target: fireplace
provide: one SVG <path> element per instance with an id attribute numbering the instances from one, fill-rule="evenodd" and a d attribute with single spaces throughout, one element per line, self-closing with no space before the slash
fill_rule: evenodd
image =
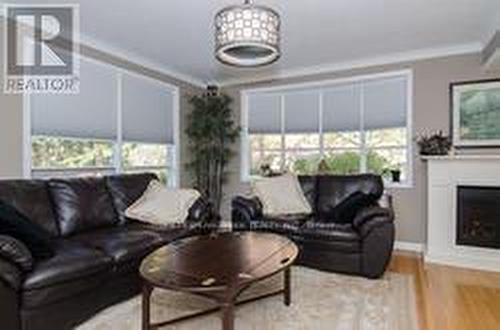
<path id="1" fill-rule="evenodd" d="M 457 186 L 457 234 L 456 241 L 457 245 L 462 245 L 500 249 L 500 187 L 470 186 Z"/>

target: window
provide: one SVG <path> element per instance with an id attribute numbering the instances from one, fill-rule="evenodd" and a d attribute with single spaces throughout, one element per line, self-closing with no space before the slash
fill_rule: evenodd
<path id="1" fill-rule="evenodd" d="M 38 178 L 45 177 L 59 177 L 81 175 L 88 175 L 109 174 L 113 173 L 113 141 L 81 139 L 44 136 L 32 136 L 32 170 L 33 176 Z"/>
<path id="2" fill-rule="evenodd" d="M 160 144 L 128 143 L 124 143 L 122 146 L 122 168 L 125 173 L 150 172 L 156 173 L 162 182 L 167 183 L 169 175 L 174 169 L 164 165 L 172 163 L 168 160 L 172 158 L 175 151 L 173 147 L 166 147 Z"/>
<path id="3" fill-rule="evenodd" d="M 404 71 L 338 81 L 323 82 L 287 87 L 243 91 L 243 155 L 242 178 L 247 181 L 250 176 L 258 176 L 264 167 L 269 167 L 276 172 L 288 171 L 298 174 L 316 174 L 319 167 L 333 174 L 376 173 L 391 181 L 390 171 L 401 171 L 401 182 L 393 185 L 411 185 L 411 131 L 409 114 L 411 102 L 411 72 Z"/>
<path id="4" fill-rule="evenodd" d="M 80 93 L 73 95 L 30 95 L 29 100 L 31 115 L 31 176 L 38 178 L 90 175 L 106 175 L 116 173 L 155 172 L 162 181 L 174 186 L 178 184 L 178 176 L 176 163 L 176 141 L 178 98 L 176 89 L 148 78 L 117 71 L 114 67 L 80 59 Z"/>

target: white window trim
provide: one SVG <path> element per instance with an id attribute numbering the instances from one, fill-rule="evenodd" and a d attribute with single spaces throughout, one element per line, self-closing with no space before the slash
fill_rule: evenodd
<path id="1" fill-rule="evenodd" d="M 248 112 L 249 106 L 249 95 L 253 93 L 264 92 L 285 92 L 289 90 L 305 88 L 312 88 L 317 87 L 320 92 L 320 102 L 319 117 L 321 122 L 323 115 L 323 97 L 322 88 L 326 85 L 344 84 L 348 83 L 361 85 L 365 82 L 384 78 L 401 77 L 405 77 L 407 82 L 407 146 L 390 146 L 370 149 L 378 149 L 403 148 L 408 151 L 407 157 L 408 167 L 408 178 L 403 183 L 388 183 L 387 188 L 414 188 L 413 124 L 413 95 L 414 77 L 412 68 L 403 70 L 392 71 L 335 79 L 293 84 L 288 84 L 269 87 L 262 87 L 242 90 L 240 91 L 241 101 L 241 148 L 240 163 L 241 169 L 240 178 L 242 182 L 249 182 L 251 179 L 250 171 L 251 163 L 249 129 L 248 124 L 249 116 Z M 366 152 L 365 133 L 363 127 L 364 123 L 363 88 L 361 88 L 360 98 L 361 100 L 360 120 L 361 138 L 362 146 L 358 149 L 362 152 Z M 280 99 L 282 125 L 281 130 L 282 142 L 281 149 L 276 151 L 285 152 L 284 143 L 284 108 L 283 95 Z M 330 150 L 355 149 L 353 148 L 325 148 L 322 137 L 322 125 L 319 126 L 320 142 L 319 149 L 322 156 L 326 150 Z M 359 166 L 362 171 L 366 171 L 366 166 L 365 157 L 361 157 L 363 163 Z M 317 147 L 312 150 L 318 150 Z"/>
<path id="2" fill-rule="evenodd" d="M 112 68 L 116 70 L 117 88 L 117 135 L 116 139 L 111 141 L 114 145 L 112 167 L 117 174 L 123 173 L 121 152 L 123 143 L 122 123 L 123 105 L 122 107 L 123 79 L 123 75 L 125 74 L 147 80 L 168 89 L 173 95 L 173 116 L 174 144 L 173 142 L 174 152 L 172 162 L 172 167 L 168 168 L 167 164 L 164 166 L 148 166 L 140 168 L 155 169 L 168 169 L 170 174 L 168 182 L 170 187 L 175 188 L 180 186 L 180 152 L 181 147 L 180 142 L 180 92 L 178 87 L 142 74 L 128 70 L 114 65 L 81 55 L 77 55 L 90 62 Z M 26 179 L 31 179 L 33 170 L 32 166 L 32 151 L 31 94 L 23 94 L 23 177 Z M 62 173 L 64 170 L 73 171 L 85 170 L 85 168 L 63 168 L 59 169 Z M 98 167 L 86 168 L 89 169 L 101 169 Z M 45 169 L 37 169 L 35 170 L 44 171 Z M 166 148 L 170 145 L 166 143 Z M 55 169 L 48 169 L 46 170 L 50 171 Z M 109 169 L 107 166 L 103 169 Z"/>

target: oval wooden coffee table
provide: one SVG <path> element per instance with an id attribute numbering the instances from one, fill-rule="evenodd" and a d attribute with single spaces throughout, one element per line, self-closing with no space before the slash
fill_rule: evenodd
<path id="1" fill-rule="evenodd" d="M 274 234 L 249 232 L 233 233 L 228 232 L 209 235 L 192 237 L 176 241 L 161 248 L 146 257 L 141 264 L 140 273 L 143 280 L 143 330 L 164 326 L 221 310 L 224 330 L 232 330 L 234 326 L 234 311 L 235 305 L 249 302 L 279 294 L 284 294 L 284 303 L 288 306 L 291 302 L 290 269 L 298 255 L 298 247 L 288 238 Z M 150 302 L 151 292 L 155 287 L 184 292 L 209 298 L 217 302 L 219 307 L 156 324 L 150 324 Z M 272 276 L 280 272 L 284 272 L 284 288 L 280 290 L 241 302 L 236 301 L 239 295 L 254 283 Z"/>

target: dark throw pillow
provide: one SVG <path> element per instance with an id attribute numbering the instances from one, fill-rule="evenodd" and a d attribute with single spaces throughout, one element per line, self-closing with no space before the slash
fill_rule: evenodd
<path id="1" fill-rule="evenodd" d="M 50 234 L 44 229 L 36 223 L 32 222 L 15 208 L 0 200 L 0 235 L 4 235 L 11 236 L 25 244 L 35 259 L 44 259 L 52 257 L 54 253 L 51 243 Z"/>
<path id="2" fill-rule="evenodd" d="M 0 256 L 10 261 L 19 266 L 22 270 L 27 271 L 31 271 L 33 267 L 33 257 L 31 253 L 24 243 L 10 236 L 0 235 Z"/>
<path id="3" fill-rule="evenodd" d="M 366 194 L 362 192 L 358 191 L 351 194 L 347 197 L 341 202 L 337 205 L 329 212 L 328 217 L 329 221 L 340 223 L 352 223 L 358 211 L 362 208 L 367 207 L 371 205 L 376 202 L 376 196 L 371 194 Z"/>

